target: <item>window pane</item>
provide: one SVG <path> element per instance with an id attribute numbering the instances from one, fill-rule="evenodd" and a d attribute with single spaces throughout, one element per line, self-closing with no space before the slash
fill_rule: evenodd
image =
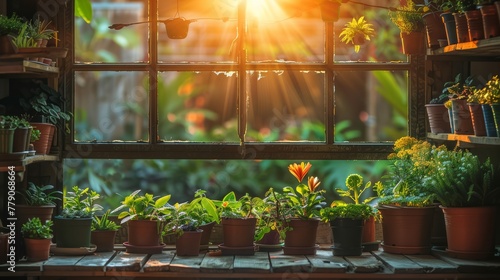
<path id="1" fill-rule="evenodd" d="M 119 30 L 108 29 L 111 24 L 125 24 L 143 21 L 147 21 L 147 5 L 142 1 L 134 1 L 112 0 L 102 1 L 92 0 L 93 18 L 90 24 L 85 23 L 81 18 L 75 18 L 75 63 L 82 63 L 94 62 L 107 63 L 140 62 L 149 60 L 148 51 L 148 24 L 144 24 L 132 25 Z"/>
<path id="2" fill-rule="evenodd" d="M 177 141 L 175 140 L 204 142 L 206 141 L 239 142 L 237 130 L 236 103 L 236 88 L 237 84 L 236 73 L 232 72 L 222 72 L 203 71 L 199 72 L 161 72 L 158 77 L 158 102 L 159 136 L 163 141 Z"/>
<path id="3" fill-rule="evenodd" d="M 353 71 L 351 72 L 336 72 L 335 83 L 335 98 L 336 128 L 335 141 L 339 142 L 346 141 L 366 141 L 370 142 L 383 141 L 394 141 L 400 137 L 407 135 L 407 107 L 408 103 L 407 80 L 407 71 L 401 71 L 392 72 L 388 71 Z"/>
<path id="4" fill-rule="evenodd" d="M 117 140 L 124 141 L 149 141 L 148 132 L 148 105 L 149 99 L 146 86 L 148 82 L 147 76 L 145 72 L 86 72 L 81 71 L 75 73 L 75 114 L 74 118 L 75 124 L 75 141 L 85 142 L 90 141 L 105 142 Z"/>
<path id="5" fill-rule="evenodd" d="M 390 20 L 387 9 L 378 7 L 370 7 L 369 5 L 388 7 L 400 7 L 399 0 L 387 0 L 383 1 L 375 0 L 360 0 L 355 3 L 350 1 L 341 5 L 340 11 L 341 15 L 339 20 L 335 24 L 334 30 L 335 56 L 335 61 L 341 62 L 344 61 L 378 61 L 382 62 L 395 61 L 407 61 L 407 56 L 402 54 L 401 49 L 400 32 L 396 25 Z M 351 43 L 347 44 L 341 41 L 339 36 L 347 23 L 351 22 L 353 18 L 358 19 L 363 16 L 368 23 L 373 25 L 374 35 L 370 40 L 360 45 L 359 53 L 355 51 L 355 46 Z"/>
<path id="6" fill-rule="evenodd" d="M 248 73 L 249 92 L 248 126 L 247 141 L 325 141 L 324 108 L 324 74 L 311 71 L 253 71 Z"/>
<path id="7" fill-rule="evenodd" d="M 163 1 L 158 1 L 158 20 L 162 22 L 158 24 L 158 61 L 167 63 L 214 62 L 235 62 L 237 57 L 236 43 L 237 35 L 237 1 L 230 0 L 226 1 L 189 0 L 175 1 Z M 187 26 L 187 30 L 182 30 Z"/>

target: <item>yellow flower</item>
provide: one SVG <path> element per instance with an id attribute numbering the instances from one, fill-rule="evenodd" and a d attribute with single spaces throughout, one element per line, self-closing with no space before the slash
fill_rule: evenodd
<path id="1" fill-rule="evenodd" d="M 290 164 L 288 168 L 291 174 L 297 179 L 299 183 L 302 182 L 303 178 L 305 177 L 312 166 L 309 162 L 306 164 L 303 162 L 299 165 L 295 163 L 294 164 Z"/>

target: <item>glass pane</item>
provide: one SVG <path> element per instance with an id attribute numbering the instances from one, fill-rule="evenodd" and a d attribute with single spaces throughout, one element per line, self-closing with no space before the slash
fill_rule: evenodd
<path id="1" fill-rule="evenodd" d="M 334 27 L 335 61 L 341 62 L 350 61 L 377 61 L 381 62 L 398 61 L 406 61 L 407 57 L 402 53 L 401 49 L 400 32 L 397 26 L 390 20 L 387 7 L 400 7 L 399 0 L 387 0 L 383 1 L 369 0 L 360 0 L 355 2 L 342 3 L 340 10 L 340 19 L 336 22 Z M 374 31 L 374 36 L 368 41 L 360 45 L 359 52 L 356 52 L 354 44 L 342 42 L 339 36 L 347 23 L 351 22 L 354 17 L 357 21 L 363 15 L 367 23 L 371 24 Z"/>
<path id="2" fill-rule="evenodd" d="M 147 21 L 147 5 L 142 1 L 105 0 L 105 1 L 92 0 L 93 18 L 89 25 L 79 17 L 75 18 L 75 63 L 88 63 L 92 62 L 107 63 L 141 62 L 149 60 L 148 51 L 148 24 L 141 24 L 133 25 L 117 30 L 107 28 L 113 24 L 127 24 L 137 22 Z"/>
<path id="3" fill-rule="evenodd" d="M 236 100 L 237 76 L 235 72 L 222 72 L 203 71 L 199 72 L 161 72 L 158 77 L 158 113 L 159 125 L 158 129 L 160 138 L 165 141 L 174 141 L 178 140 L 203 142 L 208 141 L 239 142 L 237 130 Z"/>
<path id="4" fill-rule="evenodd" d="M 248 93 L 249 99 L 247 141 L 325 141 L 324 108 L 324 73 L 304 71 L 253 71 L 248 74 L 249 89 Z"/>
<path id="5" fill-rule="evenodd" d="M 237 11 L 238 1 L 229 0 L 221 1 L 192 0 L 172 1 L 163 1 L 158 1 L 158 20 L 162 22 L 158 24 L 158 61 L 167 63 L 214 62 L 235 62 L 237 57 L 236 45 L 237 33 Z"/>
<path id="6" fill-rule="evenodd" d="M 394 72 L 386 71 L 353 71 L 351 72 L 336 72 L 335 83 L 335 115 L 336 113 L 335 141 L 339 142 L 346 141 L 366 141 L 370 142 L 385 141 L 394 141 L 400 137 L 407 135 L 408 80 L 406 71 L 398 71 Z"/>
<path id="7" fill-rule="evenodd" d="M 325 25 L 320 16 L 318 7 L 316 3 L 312 1 L 305 3 L 307 4 L 288 1 L 278 0 L 253 0 L 247 2 L 247 16 L 248 32 L 246 36 L 248 61 L 254 62 L 261 61 L 314 62 L 324 62 L 325 36 L 324 35 Z"/>
<path id="8" fill-rule="evenodd" d="M 238 197 L 248 193 L 253 196 L 263 197 L 266 191 L 271 187 L 280 192 L 284 186 L 292 186 L 298 182 L 289 172 L 287 168 L 289 164 L 301 161 L 277 160 L 192 160 L 110 159 L 64 159 L 63 185 L 69 187 L 77 185 L 83 188 L 89 187 L 102 195 L 99 203 L 106 209 L 113 209 L 119 206 L 122 199 L 127 195 L 138 189 L 142 190 L 141 194 L 150 193 L 158 196 L 172 194 L 170 203 L 191 201 L 196 190 L 203 189 L 207 191 L 206 195 L 210 198 L 220 200 L 230 191 L 234 191 Z M 335 188 L 345 188 L 345 179 L 349 174 L 356 173 L 363 176 L 365 183 L 371 181 L 373 186 L 383 176 L 390 162 L 385 160 L 373 161 L 314 160 L 308 175 L 318 177 L 321 182 L 320 189 L 324 189 L 328 203 L 339 199 Z M 362 200 L 374 194 L 372 188 L 362 194 Z"/>
<path id="9" fill-rule="evenodd" d="M 74 118 L 75 124 L 75 141 L 83 142 L 94 141 L 101 142 L 118 141 L 149 141 L 148 133 L 149 129 L 148 120 L 148 108 L 149 98 L 147 88 L 148 81 L 146 72 L 117 72 L 105 71 L 97 72 L 82 72 L 75 72 L 75 99 L 74 97 L 75 114 Z"/>

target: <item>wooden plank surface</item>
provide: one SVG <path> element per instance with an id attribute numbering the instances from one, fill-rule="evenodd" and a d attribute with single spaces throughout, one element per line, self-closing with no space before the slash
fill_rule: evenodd
<path id="1" fill-rule="evenodd" d="M 352 269 L 352 272 L 359 273 L 373 273 L 383 271 L 383 266 L 381 262 L 374 256 L 371 254 L 367 252 L 363 252 L 361 256 L 354 256 L 344 257 L 344 259 L 348 261 L 351 265 Z"/>
<path id="2" fill-rule="evenodd" d="M 433 250 L 433 254 L 437 255 L 441 259 L 454 265 L 457 266 L 457 271 L 465 273 L 496 273 L 500 274 L 500 257 L 497 256 L 493 258 L 486 260 L 471 260 L 454 258 L 449 256 L 445 251 L 441 250 Z"/>
<path id="3" fill-rule="evenodd" d="M 269 253 L 271 265 L 272 272 L 282 272 L 282 273 L 286 272 L 290 273 L 303 272 L 311 272 L 312 266 L 306 256 L 300 255 L 284 255 L 283 252 L 273 252 Z"/>
<path id="4" fill-rule="evenodd" d="M 233 269 L 235 273 L 271 273 L 271 267 L 269 258 L 269 254 L 266 252 L 255 252 L 255 256 L 235 256 L 234 263 L 234 267 Z"/>
<path id="5" fill-rule="evenodd" d="M 225 273 L 231 273 L 233 268 L 234 258 L 236 256 L 230 255 L 232 256 L 215 255 L 211 254 L 207 254 L 203 259 L 200 265 L 200 270 L 201 272 L 212 273 L 216 273 L 220 272 Z"/>
<path id="6" fill-rule="evenodd" d="M 139 272 L 144 264 L 148 258 L 148 254 L 135 254 L 124 252 L 118 252 L 109 262 L 106 267 L 106 271 L 134 271 Z"/>
<path id="7" fill-rule="evenodd" d="M 203 260 L 204 256 L 205 255 L 201 254 L 198 256 L 175 256 L 171 262 L 170 265 L 169 270 L 174 272 L 178 272 L 195 273 L 200 271 L 200 266 Z"/>
<path id="8" fill-rule="evenodd" d="M 442 260 L 431 255 L 407 255 L 406 257 L 419 265 L 423 267 L 424 271 L 427 273 L 457 273 L 457 266 L 450 263 Z"/>
<path id="9" fill-rule="evenodd" d="M 154 254 L 150 256 L 150 257 L 143 267 L 143 271 L 146 272 L 155 272 L 168 271 L 170 268 L 170 264 L 173 259 L 175 255 L 175 251 L 165 251 L 161 254 Z"/>
<path id="10" fill-rule="evenodd" d="M 380 260 L 394 273 L 424 273 L 424 268 L 410 259 L 404 255 L 391 254 L 379 251 L 373 253 Z"/>
<path id="11" fill-rule="evenodd" d="M 312 266 L 312 272 L 318 273 L 322 273 L 326 272 L 331 273 L 342 273 L 347 271 L 349 267 L 349 263 L 342 257 L 334 256 L 331 250 L 317 250 L 316 256 L 306 256 L 310 262 Z"/>
<path id="12" fill-rule="evenodd" d="M 114 252 L 98 252 L 94 254 L 86 256 L 85 256 L 81 259 L 75 264 L 75 270 L 82 271 L 105 271 L 106 264 L 112 259 L 117 252 L 113 251 Z"/>
<path id="13" fill-rule="evenodd" d="M 61 271 L 71 271 L 75 270 L 75 265 L 84 257 L 82 256 L 52 256 L 44 263 L 43 268 L 44 271 L 54 271 L 52 270 Z"/>

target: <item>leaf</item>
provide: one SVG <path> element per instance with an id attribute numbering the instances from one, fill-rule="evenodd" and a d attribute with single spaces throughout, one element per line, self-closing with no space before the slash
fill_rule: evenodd
<path id="1" fill-rule="evenodd" d="M 90 0 L 75 0 L 74 6 L 75 8 L 75 16 L 80 17 L 87 23 L 90 23 L 92 19 L 93 15 L 92 6 Z"/>
<path id="2" fill-rule="evenodd" d="M 156 200 L 155 204 L 155 208 L 159 208 L 163 206 L 170 200 L 171 196 L 170 194 L 165 196 L 164 196 Z"/>

